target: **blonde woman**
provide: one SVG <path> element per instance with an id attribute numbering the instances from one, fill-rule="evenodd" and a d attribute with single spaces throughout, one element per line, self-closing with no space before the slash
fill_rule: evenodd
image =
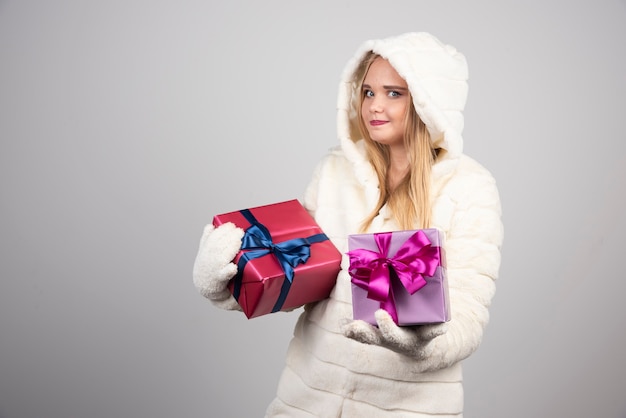
<path id="1" fill-rule="evenodd" d="M 382 232 L 421 228 L 438 228 L 445 234 L 451 320 L 444 324 L 398 327 L 383 309 L 376 313 L 377 326 L 353 320 L 348 257 L 344 256 L 334 289 L 328 299 L 306 306 L 297 323 L 275 399 L 266 410 L 266 417 L 463 417 L 462 361 L 478 348 L 489 317 L 488 308 L 495 291 L 503 234 L 499 196 L 494 179 L 485 168 L 462 152 L 463 110 L 467 95 L 467 65 L 464 56 L 428 33 L 408 33 L 399 36 L 365 42 L 345 68 L 339 90 L 338 131 L 340 143 L 319 163 L 302 202 L 341 253 L 347 253 L 347 235 L 362 232 Z M 237 271 L 231 262 L 238 250 L 243 231 L 230 223 L 217 228 L 205 227 L 194 269 L 194 282 L 202 294 L 219 306 L 228 309 L 237 309 L 237 305 L 225 285 Z"/>

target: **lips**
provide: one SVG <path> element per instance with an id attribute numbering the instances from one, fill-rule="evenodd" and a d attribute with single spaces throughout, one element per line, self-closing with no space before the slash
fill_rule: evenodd
<path id="1" fill-rule="evenodd" d="M 389 122 L 388 121 L 382 120 L 372 120 L 369 122 L 371 126 L 380 126 L 385 124 Z"/>

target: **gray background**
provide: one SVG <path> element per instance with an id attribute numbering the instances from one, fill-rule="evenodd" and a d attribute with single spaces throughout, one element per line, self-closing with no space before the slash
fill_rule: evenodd
<path id="1" fill-rule="evenodd" d="M 190 275 L 202 228 L 217 213 L 300 197 L 319 158 L 335 143 L 335 103 L 339 74 L 361 41 L 411 31 L 430 31 L 468 56 L 471 91 L 466 110 L 465 150 L 492 171 L 500 187 L 506 229 L 500 280 L 483 346 L 465 363 L 466 417 L 626 417 L 626 345 L 623 271 L 625 223 L 626 2 L 614 0 L 584 1 L 285 1 L 23 1 L 0 1 L 0 418 L 221 417 L 259 417 L 273 397 L 297 312 L 248 320 L 241 314 L 217 310 L 196 292 Z"/>

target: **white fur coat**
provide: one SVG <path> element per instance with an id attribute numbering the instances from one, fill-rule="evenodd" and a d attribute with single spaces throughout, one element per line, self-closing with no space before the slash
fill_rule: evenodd
<path id="1" fill-rule="evenodd" d="M 432 357 L 419 361 L 379 346 L 362 344 L 343 336 L 341 326 L 352 319 L 350 278 L 347 272 L 348 257 L 344 255 L 342 268 L 330 298 L 306 307 L 296 325 L 276 397 L 267 410 L 268 417 L 454 417 L 461 417 L 463 409 L 462 375 L 460 362 L 477 349 L 489 318 L 488 307 L 493 296 L 500 263 L 500 249 L 503 235 L 499 197 L 495 182 L 489 172 L 474 160 L 462 154 L 462 113 L 467 91 L 467 69 L 464 57 L 453 48 L 424 33 L 415 33 L 365 43 L 346 67 L 340 87 L 338 127 L 340 146 L 333 150 L 319 163 L 304 199 L 304 204 L 338 249 L 345 254 L 348 234 L 357 233 L 361 222 L 375 206 L 378 196 L 377 178 L 365 155 L 363 142 L 353 136 L 354 117 L 359 114 L 353 108 L 355 94 L 354 69 L 365 52 L 372 50 L 386 58 L 409 84 L 415 106 L 441 151 L 433 170 L 433 227 L 441 229 L 445 235 L 451 314 L 447 332 L 433 340 L 434 350 Z M 399 230 L 384 206 L 370 227 L 370 232 Z"/>

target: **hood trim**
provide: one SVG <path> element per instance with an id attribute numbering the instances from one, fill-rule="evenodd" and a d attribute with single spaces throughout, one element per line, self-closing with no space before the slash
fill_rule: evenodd
<path id="1" fill-rule="evenodd" d="M 463 142 L 462 133 L 464 122 L 462 113 L 467 99 L 468 86 L 467 82 L 468 70 L 465 57 L 452 46 L 444 44 L 431 34 L 424 32 L 413 32 L 377 40 L 370 40 L 363 43 L 346 65 L 341 77 L 337 101 L 337 130 L 340 145 L 347 159 L 353 163 L 358 177 L 366 189 L 367 195 L 373 194 L 375 204 L 378 196 L 378 181 L 374 171 L 366 156 L 362 138 L 352 138 L 352 122 L 360 115 L 351 103 L 359 97 L 354 80 L 354 74 L 363 57 L 371 51 L 387 59 L 397 72 L 408 84 L 416 111 L 427 127 L 432 138 L 434 147 L 442 150 L 433 168 L 433 180 L 437 181 L 453 171 L 463 151 Z"/>

